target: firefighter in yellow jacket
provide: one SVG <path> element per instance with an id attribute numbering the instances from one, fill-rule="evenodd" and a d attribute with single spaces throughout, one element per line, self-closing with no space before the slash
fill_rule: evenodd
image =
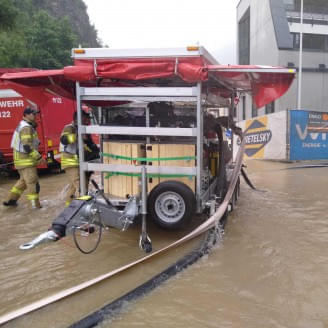
<path id="1" fill-rule="evenodd" d="M 79 197 L 79 162 L 78 151 L 77 128 L 77 115 L 76 111 L 73 115 L 73 122 L 65 126 L 61 134 L 60 141 L 61 163 L 61 167 L 65 172 L 68 177 L 69 183 L 68 189 L 66 193 L 65 200 L 65 205 L 68 206 L 74 198 Z M 95 143 L 92 140 L 90 135 L 83 135 L 84 149 L 84 156 L 86 161 L 94 159 L 99 158 L 99 149 Z M 86 112 L 82 111 L 82 125 L 90 125 L 90 116 Z M 91 173 L 88 171 L 86 182 L 88 186 L 88 184 Z"/>
<path id="2" fill-rule="evenodd" d="M 8 196 L 7 200 L 3 202 L 3 205 L 8 206 L 17 206 L 17 201 L 20 197 L 25 189 L 27 190 L 26 198 L 30 201 L 32 208 L 41 208 L 39 197 L 40 186 L 38 181 L 37 166 L 39 164 L 44 160 L 38 151 L 39 144 L 40 144 L 36 130 L 37 125 L 35 120 L 36 120 L 37 111 L 28 107 L 24 109 L 23 116 L 23 120 L 18 125 L 13 135 L 11 143 L 11 148 L 13 148 L 14 160 L 14 164 L 20 176 L 20 177 L 16 184 L 12 187 Z"/>

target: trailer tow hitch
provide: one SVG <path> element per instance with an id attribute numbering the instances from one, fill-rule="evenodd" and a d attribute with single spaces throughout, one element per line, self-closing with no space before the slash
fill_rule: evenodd
<path id="1" fill-rule="evenodd" d="M 58 240 L 59 238 L 57 234 L 54 231 L 50 230 L 41 234 L 37 237 L 31 241 L 27 243 L 21 245 L 18 247 L 22 250 L 27 250 L 33 248 L 42 243 L 49 242 L 53 242 Z"/>

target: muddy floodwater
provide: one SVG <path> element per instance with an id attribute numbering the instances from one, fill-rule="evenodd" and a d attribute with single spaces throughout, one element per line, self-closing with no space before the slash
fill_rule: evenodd
<path id="1" fill-rule="evenodd" d="M 242 180 L 241 195 L 236 208 L 230 215 L 223 238 L 210 252 L 195 264 L 167 281 L 145 296 L 125 305 L 123 312 L 99 325 L 99 327 L 173 327 L 207 327 L 252 328 L 256 327 L 283 328 L 328 328 L 328 226 L 327 205 L 328 167 L 289 169 L 303 163 L 284 163 L 249 161 L 247 171 L 250 179 L 260 191 L 252 191 Z M 17 209 L 0 209 L 1 230 L 0 237 L 1 262 L 0 267 L 0 316 L 29 303 L 107 272 L 113 268 L 113 261 L 116 266 L 123 265 L 128 260 L 142 256 L 137 246 L 136 231 L 127 232 L 124 241 L 113 233 L 114 244 L 105 239 L 93 255 L 83 255 L 75 249 L 71 239 L 25 252 L 18 249 L 19 245 L 29 240 L 48 228 L 52 220 L 61 211 L 63 202 L 61 192 L 66 183 L 65 174 L 41 176 L 41 199 L 44 206 L 39 212 L 31 211 L 24 199 Z M 68 327 L 70 320 L 55 321 L 50 314 L 55 312 L 64 318 L 73 317 L 82 311 L 91 312 L 90 304 L 104 303 L 107 295 L 119 295 L 119 290 L 124 285 L 130 288 L 143 281 L 143 277 L 164 269 L 178 256 L 177 250 L 162 261 L 158 259 L 152 265 L 121 280 L 107 290 L 105 286 L 82 293 L 73 307 L 68 299 L 65 306 L 56 305 L 44 309 L 41 314 L 35 313 L 33 318 L 20 322 L 18 326 L 27 327 Z M 1 178 L 0 191 L 3 196 L 14 181 Z M 178 232 L 172 239 L 179 237 Z"/>

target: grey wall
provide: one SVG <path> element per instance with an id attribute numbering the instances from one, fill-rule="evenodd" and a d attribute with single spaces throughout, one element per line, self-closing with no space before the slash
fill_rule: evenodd
<path id="1" fill-rule="evenodd" d="M 310 110 L 328 111 L 328 74 L 327 70 L 323 72 L 318 71 L 319 64 L 325 64 L 328 69 L 328 53 L 320 52 L 303 52 L 302 59 L 302 65 L 303 69 L 302 76 L 302 91 L 301 106 L 303 109 Z M 288 108 L 288 109 L 297 108 L 297 93 L 298 75 L 297 75 L 291 90 L 286 97 L 280 101 L 281 110 Z M 288 62 L 293 62 L 298 69 L 299 63 L 299 51 L 280 51 L 279 56 L 279 65 L 286 66 Z"/>
<path id="2" fill-rule="evenodd" d="M 252 0 L 251 3 L 250 13 L 251 21 L 250 33 L 251 35 L 250 41 L 251 47 L 250 58 L 251 64 L 264 64 L 277 65 L 279 56 L 278 55 L 278 50 L 274 28 L 269 4 L 269 1 L 265 0 Z"/>
<path id="3" fill-rule="evenodd" d="M 282 30 L 276 31 L 272 17 L 271 8 L 279 3 L 279 18 L 275 17 L 276 26 L 278 21 L 283 19 L 282 12 L 280 4 L 281 0 L 245 0 L 241 0 L 237 7 L 237 19 L 238 21 L 250 6 L 250 63 L 257 65 L 267 65 L 287 67 L 288 62 L 293 62 L 296 68 L 299 66 L 299 51 L 291 50 L 278 49 L 277 40 L 278 32 L 280 32 L 280 43 L 285 40 L 286 48 L 289 44 L 289 35 L 284 39 Z M 303 56 L 302 93 L 302 108 L 309 110 L 328 111 L 328 54 L 323 52 L 314 52 L 304 51 Z M 297 108 L 297 94 L 298 84 L 297 75 L 289 91 L 282 97 L 275 102 L 275 112 L 283 110 Z M 252 118 L 252 101 L 250 96 L 246 96 L 246 119 Z M 238 104 L 237 119 L 242 121 L 242 102 Z M 325 72 L 319 72 L 319 64 L 325 64 L 327 68 Z M 257 111 L 258 116 L 265 114 L 266 109 L 262 108 Z M 285 33 L 286 31 L 286 20 L 283 25 Z"/>

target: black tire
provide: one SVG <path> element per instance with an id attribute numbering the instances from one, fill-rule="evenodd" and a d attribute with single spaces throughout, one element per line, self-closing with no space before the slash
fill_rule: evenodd
<path id="1" fill-rule="evenodd" d="M 180 228 L 190 220 L 195 212 L 195 205 L 196 201 L 194 193 L 187 185 L 179 181 L 166 181 L 157 185 L 150 193 L 148 200 L 148 211 L 153 221 L 159 226 L 168 230 L 175 230 Z"/>

